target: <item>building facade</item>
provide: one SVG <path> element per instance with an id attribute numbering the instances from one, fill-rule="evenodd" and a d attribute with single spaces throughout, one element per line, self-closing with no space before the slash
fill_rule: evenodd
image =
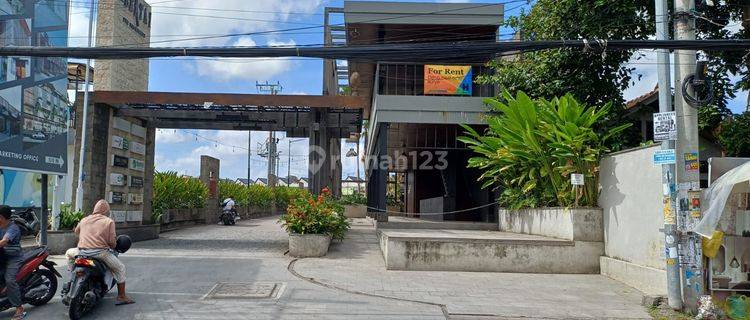
<path id="1" fill-rule="evenodd" d="M 482 100 L 496 95 L 494 86 L 477 84 L 476 78 L 491 71 L 485 65 L 492 57 L 479 61 L 456 57 L 428 63 L 404 63 L 397 61 L 351 61 L 330 63 L 336 68 L 324 69 L 326 79 L 334 79 L 339 88 L 346 87 L 350 94 L 364 97 L 372 103 L 364 109 L 364 118 L 368 120 L 366 143 L 366 162 L 368 207 L 385 209 L 388 203 L 400 203 L 404 215 L 415 216 L 428 212 L 446 212 L 482 206 L 495 200 L 493 192 L 481 188 L 477 180 L 481 172 L 465 167 L 473 153 L 456 139 L 464 133 L 461 124 L 475 126 L 481 130 L 486 124 L 481 116 L 488 110 Z M 328 8 L 327 13 L 343 15 L 344 26 L 327 24 L 327 38 L 331 44 L 365 45 L 372 44 L 477 41 L 496 42 L 503 19 L 503 4 L 362 2 L 346 1 L 343 8 Z M 440 219 L 492 222 L 496 219 L 491 207 L 458 214 L 431 215 Z M 378 214 L 378 219 L 387 219 L 387 214 Z M 394 187 L 389 181 L 399 181 Z M 327 21 L 335 20 L 327 16 Z"/>

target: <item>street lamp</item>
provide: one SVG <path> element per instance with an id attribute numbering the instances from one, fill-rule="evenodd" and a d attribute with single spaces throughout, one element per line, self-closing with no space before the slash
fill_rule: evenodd
<path id="1" fill-rule="evenodd" d="M 357 147 L 357 149 L 352 148 L 347 152 L 346 156 L 349 157 L 354 157 L 356 158 L 357 168 L 357 192 L 361 194 L 361 189 L 360 168 L 360 162 L 358 158 L 360 152 L 359 139 L 356 141 Z"/>

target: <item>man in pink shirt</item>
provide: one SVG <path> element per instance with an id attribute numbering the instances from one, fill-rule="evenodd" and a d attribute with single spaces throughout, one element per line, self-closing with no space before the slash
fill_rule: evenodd
<path id="1" fill-rule="evenodd" d="M 98 200 L 91 215 L 87 216 L 80 221 L 74 230 L 79 238 L 77 248 L 71 248 L 66 253 L 72 269 L 72 263 L 76 256 L 83 252 L 103 262 L 110 270 L 117 283 L 118 293 L 116 300 L 116 305 L 131 304 L 135 302 L 125 294 L 125 284 L 126 274 L 124 265 L 110 250 L 116 248 L 116 241 L 115 222 L 109 217 L 110 207 L 108 203 L 104 200 Z"/>

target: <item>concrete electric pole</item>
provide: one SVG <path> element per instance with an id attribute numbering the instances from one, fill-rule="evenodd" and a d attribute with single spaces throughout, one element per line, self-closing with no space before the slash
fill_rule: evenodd
<path id="1" fill-rule="evenodd" d="M 674 54 L 675 65 L 674 69 L 675 77 L 675 107 L 677 127 L 676 158 L 676 183 L 678 211 L 677 217 L 680 240 L 679 255 L 682 272 L 683 301 L 686 309 L 696 312 L 698 299 L 703 292 L 702 258 L 701 241 L 700 236 L 688 231 L 700 217 L 700 181 L 698 115 L 697 108 L 689 105 L 685 98 L 685 94 L 694 95 L 691 85 L 686 86 L 687 91 L 683 93 L 683 82 L 696 71 L 696 50 L 676 50 Z M 695 40 L 695 20 L 692 12 L 695 8 L 695 0 L 676 0 L 674 7 L 675 40 Z"/>
<path id="2" fill-rule="evenodd" d="M 277 165 L 278 158 L 277 147 L 277 140 L 275 136 L 275 132 L 271 131 L 269 134 L 268 149 L 268 174 L 267 178 L 269 187 L 276 187 L 276 180 L 278 176 L 277 171 L 278 170 Z M 256 82 L 256 87 L 259 92 L 273 95 L 277 95 L 283 88 L 279 82 L 272 84 L 267 82 L 261 83 Z"/>
<path id="3" fill-rule="evenodd" d="M 84 99 L 83 103 L 82 114 L 76 115 L 76 119 L 81 119 L 82 123 L 80 132 L 77 132 L 81 137 L 78 172 L 76 193 L 75 206 L 76 211 L 83 211 L 83 190 L 84 176 L 85 150 L 87 142 L 87 136 L 86 134 L 88 113 L 89 95 L 90 87 L 89 89 L 91 59 L 87 59 L 85 66 L 86 70 L 84 85 Z M 88 48 L 92 47 L 93 30 L 93 26 L 95 7 L 95 1 L 92 0 L 90 6 L 88 32 Z"/>
<path id="4" fill-rule="evenodd" d="M 675 189 L 675 164 L 662 164 L 662 183 L 669 188 L 664 188 L 663 197 L 665 216 L 664 222 L 665 244 L 666 251 L 667 291 L 668 305 L 675 310 L 682 310 L 682 289 L 680 283 L 680 278 L 678 250 L 678 236 L 675 216 L 676 208 L 676 199 L 672 196 Z M 670 65 L 670 58 L 668 49 L 657 50 L 658 85 L 659 89 L 659 113 L 672 112 L 672 99 Z M 656 40 L 669 40 L 668 23 L 669 16 L 667 0 L 656 0 L 655 16 L 656 26 Z M 674 139 L 662 141 L 661 149 L 665 152 L 674 150 Z M 668 209 L 671 214 L 667 214 Z"/>

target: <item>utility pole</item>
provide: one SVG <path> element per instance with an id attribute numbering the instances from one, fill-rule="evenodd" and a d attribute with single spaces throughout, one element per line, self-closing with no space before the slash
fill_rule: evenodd
<path id="1" fill-rule="evenodd" d="M 668 304 L 674 310 L 682 310 L 682 288 L 680 282 L 679 260 L 677 243 L 678 237 L 676 221 L 673 213 L 676 212 L 676 200 L 673 193 L 675 189 L 675 164 L 662 164 L 662 184 L 669 187 L 663 190 L 663 203 L 672 214 L 665 215 L 664 227 L 666 252 L 667 292 Z M 672 106 L 671 78 L 670 69 L 670 58 L 668 50 L 662 49 L 657 51 L 658 84 L 659 90 L 659 113 L 673 111 Z M 656 0 L 655 16 L 656 24 L 656 40 L 669 40 L 668 23 L 669 18 L 667 0 Z M 674 140 L 662 141 L 661 150 L 674 150 Z"/>
<path id="2" fill-rule="evenodd" d="M 290 175 L 291 159 L 291 144 L 294 142 L 303 141 L 306 139 L 290 139 L 288 142 L 288 158 L 287 177 L 287 183 L 288 185 L 291 184 L 291 179 L 290 181 L 291 173 Z"/>
<path id="3" fill-rule="evenodd" d="M 251 130 L 247 132 L 247 185 L 249 188 L 250 184 L 250 177 L 252 161 L 253 149 L 253 131 Z"/>
<path id="4" fill-rule="evenodd" d="M 75 119 L 82 119 L 81 131 L 77 133 L 81 136 L 78 171 L 75 205 L 75 211 L 82 211 L 83 193 L 85 148 L 87 137 L 86 133 L 87 127 L 89 96 L 89 91 L 90 69 L 91 59 L 87 59 L 85 66 L 86 66 L 84 81 L 84 98 L 82 111 L 83 115 L 77 115 Z M 95 1 L 92 0 L 90 5 L 88 33 L 88 47 L 92 47 L 92 41 Z"/>
<path id="5" fill-rule="evenodd" d="M 683 92 L 683 81 L 696 70 L 696 50 L 676 50 L 674 54 L 675 58 L 675 110 L 677 118 L 676 167 L 677 201 L 679 205 L 677 213 L 678 227 L 681 235 L 679 243 L 680 263 L 682 270 L 682 283 L 684 304 L 687 309 L 695 313 L 699 296 L 703 293 L 702 254 L 700 236 L 688 231 L 695 222 L 700 219 L 700 208 L 692 208 L 692 200 L 700 189 L 699 148 L 697 109 L 689 105 L 684 97 L 685 93 L 693 95 L 693 91 Z M 675 0 L 674 11 L 675 40 L 695 40 L 695 19 L 691 12 L 695 7 L 695 0 Z"/>
<path id="6" fill-rule="evenodd" d="M 278 157 L 277 148 L 277 142 L 274 131 L 269 132 L 268 151 L 268 187 L 276 187 L 277 169 L 278 171 L 277 164 Z M 279 82 L 272 84 L 267 82 L 261 83 L 256 82 L 256 87 L 259 92 L 273 95 L 277 95 L 283 88 Z"/>

